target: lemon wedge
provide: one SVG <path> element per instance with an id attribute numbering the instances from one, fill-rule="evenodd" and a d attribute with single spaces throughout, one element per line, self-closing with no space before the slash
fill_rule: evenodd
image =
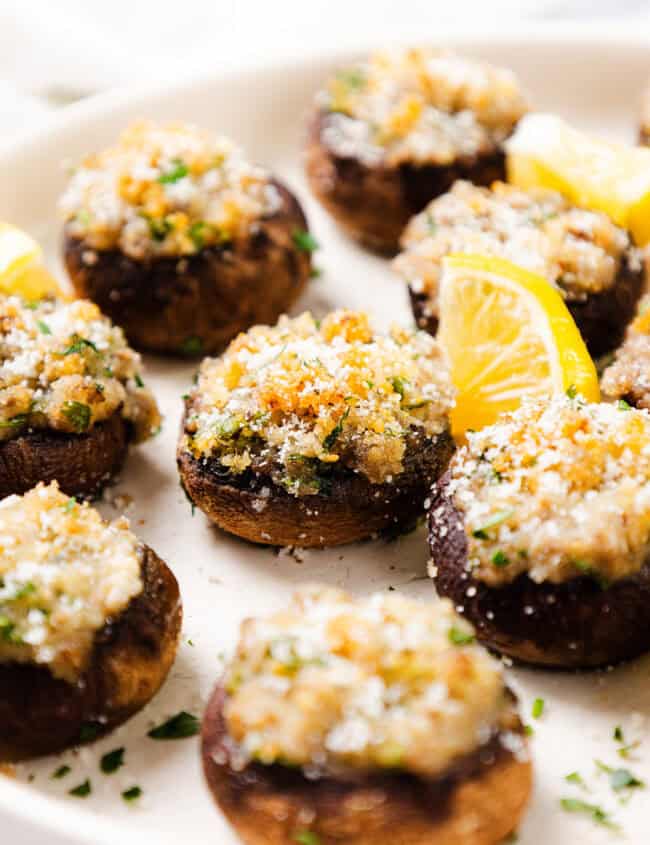
<path id="1" fill-rule="evenodd" d="M 560 192 L 576 205 L 607 214 L 615 223 L 629 230 L 640 247 L 650 241 L 650 149 L 606 141 L 576 130 L 554 115 L 537 113 L 523 118 L 514 134 L 506 144 L 508 181 L 523 189 L 546 187 Z"/>
<path id="2" fill-rule="evenodd" d="M 0 293 L 19 295 L 28 300 L 36 300 L 48 295 L 61 295 L 62 293 L 56 281 L 43 265 L 43 256 L 41 248 L 37 242 L 22 230 L 10 224 L 0 222 Z"/>
<path id="3" fill-rule="evenodd" d="M 452 413 L 452 433 L 460 437 L 469 429 L 477 430 L 496 421 L 499 414 L 516 409 L 524 397 L 542 397 L 565 392 L 575 392 L 590 401 L 599 401 L 599 385 L 595 367 L 572 317 L 560 295 L 545 278 L 499 258 L 456 254 L 444 258 L 439 296 L 440 318 L 438 337 L 450 364 L 452 380 L 457 390 L 456 406 Z"/>

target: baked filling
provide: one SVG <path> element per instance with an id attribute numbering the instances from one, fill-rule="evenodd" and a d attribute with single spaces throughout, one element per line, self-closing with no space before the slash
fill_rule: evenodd
<path id="1" fill-rule="evenodd" d="M 426 295 L 425 314 L 438 315 L 437 300 L 443 257 L 456 252 L 502 257 L 544 276 L 568 302 L 583 301 L 587 296 L 604 292 L 615 284 L 623 261 L 627 259 L 636 270 L 642 268 L 638 250 L 632 249 L 629 234 L 617 226 L 603 213 L 584 210 L 573 206 L 558 193 L 544 189 L 525 191 L 498 181 L 489 188 L 477 187 L 466 181 L 457 181 L 449 192 L 432 201 L 425 210 L 411 220 L 402 238 L 403 251 L 394 261 L 394 266 L 414 293 Z"/>
<path id="2" fill-rule="evenodd" d="M 481 747 L 501 732 L 501 725 L 512 712 L 512 701 L 506 690 L 500 664 L 474 643 L 473 628 L 456 614 L 450 602 L 423 603 L 395 594 L 378 594 L 359 600 L 335 588 L 309 587 L 297 592 L 288 608 L 262 619 L 248 619 L 243 623 L 237 651 L 225 675 L 226 698 L 224 712 L 229 739 L 235 744 L 229 761 L 237 769 L 252 761 L 301 767 L 308 778 L 353 769 L 359 771 L 400 770 L 431 779 L 446 772 L 453 763 Z M 513 749 L 524 749 L 519 737 L 511 734 L 505 742 Z"/>
<path id="3" fill-rule="evenodd" d="M 381 164 L 396 166 L 405 163 L 447 165 L 460 158 L 493 153 L 510 134 L 527 109 L 526 101 L 515 77 L 510 71 L 459 56 L 447 51 L 424 48 L 375 52 L 364 61 L 339 71 L 316 99 L 325 116 L 322 139 L 336 155 L 357 158 L 370 166 Z"/>
<path id="4" fill-rule="evenodd" d="M 158 124 L 142 121 L 133 124 L 122 133 L 116 145 L 85 159 L 73 173 L 60 203 L 68 235 L 84 241 L 89 247 L 88 263 L 92 263 L 92 251 L 118 249 L 133 259 L 142 260 L 154 257 L 192 255 L 205 247 L 226 243 L 247 232 L 256 221 L 276 211 L 281 203 L 281 197 L 264 170 L 246 161 L 241 150 L 226 138 L 212 135 L 192 125 L 180 123 Z"/>
<path id="5" fill-rule="evenodd" d="M 450 491 L 454 504 L 463 517 L 468 546 L 467 568 L 474 577 L 496 588 L 508 584 L 524 572 L 534 581 L 559 583 L 588 574 L 603 585 L 638 573 L 647 560 L 650 549 L 650 415 L 624 404 L 589 404 L 567 396 L 545 401 L 529 401 L 494 425 L 468 435 L 468 444 L 453 456 L 450 466 Z M 447 532 L 441 508 L 432 512 L 434 531 Z"/>
<path id="6" fill-rule="evenodd" d="M 30 663 L 47 666 L 55 677 L 75 683 L 85 669 L 92 649 L 94 636 L 108 621 L 120 614 L 143 589 L 137 539 L 129 529 L 127 520 L 123 517 L 109 524 L 89 504 L 81 504 L 61 493 L 56 482 L 47 486 L 40 484 L 23 496 L 11 495 L 0 502 L 0 663 Z"/>
<path id="7" fill-rule="evenodd" d="M 622 399 L 627 398 L 640 408 L 650 409 L 650 300 L 646 296 L 640 305 L 638 315 L 628 328 L 624 342 L 615 353 L 614 361 L 604 371 L 601 382 L 602 393 L 612 399 Z"/>
<path id="8" fill-rule="evenodd" d="M 327 476 L 336 468 L 362 473 L 371 483 L 389 483 L 400 479 L 409 438 L 434 438 L 448 429 L 448 412 L 453 402 L 453 391 L 440 349 L 427 334 L 394 327 L 386 334 L 377 334 L 364 312 L 337 311 L 318 322 L 308 312 L 294 319 L 283 316 L 275 327 L 258 326 L 238 336 L 220 358 L 206 359 L 201 365 L 197 382 L 188 397 L 184 444 L 196 457 L 216 460 L 227 473 L 239 475 L 249 470 L 269 477 L 295 496 L 327 491 Z"/>
<path id="9" fill-rule="evenodd" d="M 156 432 L 160 424 L 160 415 L 153 395 L 143 384 L 140 374 L 141 357 L 128 346 L 122 330 L 111 323 L 92 302 L 81 300 L 70 302 L 47 300 L 27 304 L 18 297 L 0 298 L 0 441 L 16 437 L 28 429 L 46 429 L 77 434 L 85 433 L 117 412 L 133 425 L 136 440 L 144 440 Z"/>

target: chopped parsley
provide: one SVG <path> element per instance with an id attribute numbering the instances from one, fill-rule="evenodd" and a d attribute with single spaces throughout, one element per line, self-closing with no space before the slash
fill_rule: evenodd
<path id="1" fill-rule="evenodd" d="M 560 805 L 565 812 L 587 814 L 596 824 L 613 829 L 618 829 L 618 826 L 610 819 L 610 814 L 597 805 L 589 803 L 579 799 L 571 798 L 561 798 Z"/>
<path id="2" fill-rule="evenodd" d="M 311 253 L 315 251 L 319 248 L 319 244 L 309 231 L 300 229 L 296 229 L 292 234 L 292 240 L 298 251 L 302 252 Z"/>
<path id="3" fill-rule="evenodd" d="M 351 406 L 348 406 L 334 427 L 327 436 L 323 439 L 323 448 L 329 452 L 342 432 L 344 424 L 349 414 Z"/>
<path id="4" fill-rule="evenodd" d="M 134 377 L 134 380 L 138 388 L 144 388 L 144 383 L 141 377 L 137 372 Z"/>
<path id="5" fill-rule="evenodd" d="M 15 631 L 15 625 L 5 614 L 0 614 L 0 640 L 13 644 L 21 644 L 21 639 Z"/>
<path id="6" fill-rule="evenodd" d="M 188 356 L 196 356 L 202 353 L 203 343 L 200 337 L 193 336 L 186 339 L 182 344 L 180 348 L 181 353 Z"/>
<path id="7" fill-rule="evenodd" d="M 626 768 L 615 768 L 607 765 L 599 760 L 595 760 L 596 768 L 605 773 L 609 776 L 610 787 L 615 791 L 634 788 L 645 788 L 645 783 L 638 778 Z"/>
<path id="8" fill-rule="evenodd" d="M 619 410 L 623 410 L 625 411 L 630 410 L 633 408 L 632 407 L 628 402 L 623 399 L 619 399 L 617 402 L 617 406 Z"/>
<path id="9" fill-rule="evenodd" d="M 96 345 L 91 341 L 83 337 L 74 334 L 72 343 L 62 354 L 66 356 L 72 354 L 82 354 L 86 349 L 90 349 L 99 355 L 99 351 Z"/>
<path id="10" fill-rule="evenodd" d="M 481 526 L 472 532 L 474 537 L 478 539 L 488 539 L 487 531 L 492 528 L 500 524 L 510 518 L 514 514 L 514 510 L 509 509 L 507 510 L 503 510 L 496 513 L 492 516 Z"/>
<path id="11" fill-rule="evenodd" d="M 143 212 L 141 216 L 147 221 L 151 236 L 155 241 L 159 242 L 164 241 L 166 237 L 174 228 L 173 224 L 166 218 L 155 218 Z"/>
<path id="12" fill-rule="evenodd" d="M 121 747 L 108 752 L 101 757 L 100 764 L 101 771 L 105 774 L 111 774 L 115 772 L 124 765 L 124 756 L 125 748 Z"/>
<path id="13" fill-rule="evenodd" d="M 501 568 L 508 566 L 510 562 L 509 558 L 505 555 L 503 551 L 499 550 L 494 552 L 492 558 L 492 562 L 496 567 Z"/>
<path id="14" fill-rule="evenodd" d="M 626 744 L 622 727 L 620 725 L 615 727 L 612 738 L 623 746 L 618 749 L 618 755 L 626 760 L 629 756 L 630 752 L 636 749 L 640 745 L 640 741 L 631 742 Z"/>
<path id="15" fill-rule="evenodd" d="M 54 779 L 62 779 L 70 773 L 71 769 L 69 765 L 64 764 L 59 767 L 52 773 L 51 778 Z"/>
<path id="16" fill-rule="evenodd" d="M 27 422 L 28 416 L 27 414 L 19 414 L 8 420 L 4 421 L 0 421 L 0 428 L 10 428 L 19 427 L 23 425 Z"/>
<path id="17" fill-rule="evenodd" d="M 91 794 L 92 788 L 90 780 L 86 778 L 86 780 L 77 786 L 69 790 L 68 794 L 75 797 L 84 798 Z"/>
<path id="18" fill-rule="evenodd" d="M 545 706 L 545 702 L 543 698 L 539 697 L 534 700 L 531 710 L 531 714 L 534 719 L 539 719 L 543 714 Z"/>
<path id="19" fill-rule="evenodd" d="M 189 172 L 187 165 L 180 159 L 173 159 L 171 169 L 159 176 L 157 181 L 161 184 L 172 184 L 187 176 Z"/>
<path id="20" fill-rule="evenodd" d="M 205 240 L 207 224 L 203 221 L 196 221 L 188 228 L 188 234 L 194 245 L 197 250 L 201 250 L 205 244 Z"/>
<path id="21" fill-rule="evenodd" d="M 403 399 L 406 391 L 406 387 L 408 384 L 407 380 L 397 376 L 390 381 L 395 392 L 399 394 Z"/>
<path id="22" fill-rule="evenodd" d="M 180 712 L 149 731 L 147 736 L 153 739 L 160 740 L 170 740 L 186 738 L 198 734 L 200 727 L 199 721 L 197 717 L 185 711 Z"/>
<path id="23" fill-rule="evenodd" d="M 69 513 L 73 510 L 77 503 L 76 498 L 72 497 L 67 500 L 67 502 L 62 506 L 65 513 Z"/>
<path id="24" fill-rule="evenodd" d="M 37 320 L 37 326 L 40 332 L 45 335 L 51 335 L 52 333 L 50 327 L 44 322 L 40 320 Z"/>
<path id="25" fill-rule="evenodd" d="M 365 86 L 366 82 L 366 77 L 364 72 L 359 68 L 341 69 L 336 75 L 337 79 L 345 85 L 352 89 L 359 89 Z"/>
<path id="26" fill-rule="evenodd" d="M 475 635 L 471 632 L 467 632 L 453 625 L 448 632 L 448 637 L 451 643 L 455 645 L 468 645 L 474 643 L 475 639 Z"/>
<path id="27" fill-rule="evenodd" d="M 138 799 L 142 794 L 142 788 L 136 785 L 120 793 L 123 800 L 129 803 Z"/>
<path id="28" fill-rule="evenodd" d="M 565 781 L 567 782 L 584 788 L 586 785 L 582 777 L 579 772 L 575 771 L 565 776 Z"/>
<path id="29" fill-rule="evenodd" d="M 318 278 L 323 274 L 323 270 L 319 267 L 314 266 L 310 269 L 309 276 L 310 278 L 314 279 Z"/>
<path id="30" fill-rule="evenodd" d="M 294 836 L 294 841 L 302 845 L 320 845 L 320 838 L 317 834 L 312 831 L 306 830 L 297 832 Z"/>
<path id="31" fill-rule="evenodd" d="M 577 395 L 577 389 L 575 385 L 571 385 L 566 391 L 566 394 L 569 399 L 575 399 Z"/>
<path id="32" fill-rule="evenodd" d="M 72 400 L 67 400 L 63 405 L 62 412 L 77 433 L 86 432 L 90 424 L 91 416 L 91 409 L 87 404 Z"/>

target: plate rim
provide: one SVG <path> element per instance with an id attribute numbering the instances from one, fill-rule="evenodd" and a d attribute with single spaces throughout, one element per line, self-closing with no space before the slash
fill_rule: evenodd
<path id="1" fill-rule="evenodd" d="M 219 85 L 231 79 L 253 80 L 260 72 L 281 74 L 298 71 L 313 64 L 353 58 L 379 46 L 432 43 L 449 44 L 468 51 L 486 44 L 520 45 L 527 42 L 539 48 L 564 46 L 568 49 L 601 46 L 614 54 L 626 48 L 639 49 L 647 48 L 650 72 L 650 28 L 644 33 L 636 22 L 592 21 L 553 21 L 538 20 L 519 23 L 504 30 L 492 25 L 479 32 L 461 26 L 446 26 L 437 32 L 435 39 L 406 41 L 403 34 L 378 44 L 377 38 L 359 37 L 356 48 L 320 45 L 315 51 L 308 44 L 297 47 L 289 53 L 261 60 L 249 59 L 228 68 L 202 70 L 180 75 L 173 80 L 118 87 L 53 111 L 43 122 L 0 141 L 0 167 L 8 167 L 13 160 L 38 151 L 38 146 L 49 143 L 52 135 L 78 127 L 101 118 L 114 109 L 133 107 L 159 97 L 174 98 L 197 86 Z M 35 791 L 28 784 L 15 781 L 0 774 L 0 822 L 8 833 L 18 832 L 24 845 L 39 842 L 45 832 L 53 845 L 83 845 L 91 842 L 100 845 L 113 845 L 118 840 L 126 845 L 135 845 L 142 833 L 140 829 L 133 831 L 127 822 L 113 822 L 107 831 L 106 818 L 85 807 L 72 807 L 69 803 Z M 156 828 L 156 836 L 159 842 L 178 842 L 175 838 Z"/>

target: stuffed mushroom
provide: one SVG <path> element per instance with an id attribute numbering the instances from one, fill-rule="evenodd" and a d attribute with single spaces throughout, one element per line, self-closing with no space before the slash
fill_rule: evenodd
<path id="1" fill-rule="evenodd" d="M 103 316 L 96 305 L 87 301 L 44 300 L 28 303 L 17 297 L 2 297 L 0 301 L 0 497 L 25 492 L 39 482 L 57 480 L 64 491 L 70 495 L 89 496 L 97 494 L 122 466 L 130 443 L 146 440 L 159 429 L 160 417 L 155 400 L 141 379 L 139 355 L 129 348 L 122 332 Z"/>
<path id="2" fill-rule="evenodd" d="M 644 297 L 640 304 L 639 313 L 628 328 L 624 341 L 614 354 L 613 360 L 604 370 L 601 381 L 601 390 L 604 397 L 612 401 L 626 402 L 634 407 L 650 410 L 650 297 Z"/>
<path id="3" fill-rule="evenodd" d="M 487 646 L 521 661 L 553 667 L 580 668 L 598 667 L 636 656 L 650 649 L 650 463 L 650 415 L 624 404 L 586 403 L 578 397 L 558 397 L 551 400 L 529 402 L 494 425 L 468 435 L 468 444 L 456 453 L 445 476 L 433 485 L 429 504 L 431 573 L 439 594 L 451 598 Z"/>
<path id="4" fill-rule="evenodd" d="M 181 621 L 181 607 L 177 582 L 163 561 L 132 534 L 124 517 L 108 525 L 94 509 L 61 493 L 56 484 L 40 485 L 22 496 L 10 496 L 0 501 L 0 533 L 3 550 L 0 560 L 0 759 L 12 760 L 51 753 L 108 732 L 145 705 L 161 686 L 174 660 Z"/>
<path id="5" fill-rule="evenodd" d="M 608 353 L 621 342 L 626 326 L 633 316 L 646 281 L 641 252 L 633 246 L 630 235 L 612 222 L 606 215 L 573 206 L 558 193 L 544 189 L 527 191 L 499 182 L 485 189 L 459 180 L 447 194 L 435 200 L 409 223 L 402 238 L 403 252 L 394 260 L 394 267 L 407 284 L 414 315 L 419 326 L 435 335 L 438 325 L 438 292 L 443 257 L 454 252 L 502 256 L 542 275 L 560 292 L 593 357 Z"/>
<path id="6" fill-rule="evenodd" d="M 181 481 L 191 501 L 220 527 L 247 540 L 274 545 L 325 546 L 352 542 L 380 532 L 397 532 L 416 524 L 429 486 L 445 467 L 453 448 L 447 419 L 454 395 L 439 347 L 427 334 L 394 327 L 388 335 L 376 332 L 365 313 L 338 311 L 317 322 L 308 312 L 295 319 L 282 317 L 276 327 L 257 326 L 236 339 L 220 359 L 205 359 L 187 399 L 178 456 Z"/>
<path id="7" fill-rule="evenodd" d="M 136 349 L 190 356 L 221 351 L 237 333 L 258 322 L 271 322 L 292 305 L 304 287 L 311 270 L 310 252 L 315 246 L 298 200 L 265 170 L 248 162 L 232 142 L 184 124 L 156 125 L 140 121 L 125 131 L 115 146 L 85 160 L 74 173 L 60 203 L 64 219 L 64 260 L 76 292 L 93 300 L 120 326 Z"/>
<path id="8" fill-rule="evenodd" d="M 297 593 L 289 607 L 269 617 L 244 621 L 236 654 L 215 691 L 204 718 L 202 747 L 205 775 L 218 804 L 247 845 L 288 845 L 297 841 L 323 845 L 398 842 L 402 845 L 495 845 L 517 827 L 531 790 L 531 765 L 514 695 L 506 687 L 500 665 L 475 643 L 470 625 L 458 618 L 448 601 L 428 605 L 392 593 L 356 600 L 338 589 L 311 587 Z"/>
<path id="9" fill-rule="evenodd" d="M 526 111 L 526 102 L 515 76 L 509 71 L 443 51 L 425 48 L 379 52 L 335 74 L 317 98 L 316 109 L 311 121 L 306 152 L 306 172 L 314 194 L 351 237 L 380 252 L 396 252 L 402 230 L 410 218 L 435 197 L 447 191 L 457 179 L 467 179 L 482 186 L 505 177 L 504 143 Z"/>

